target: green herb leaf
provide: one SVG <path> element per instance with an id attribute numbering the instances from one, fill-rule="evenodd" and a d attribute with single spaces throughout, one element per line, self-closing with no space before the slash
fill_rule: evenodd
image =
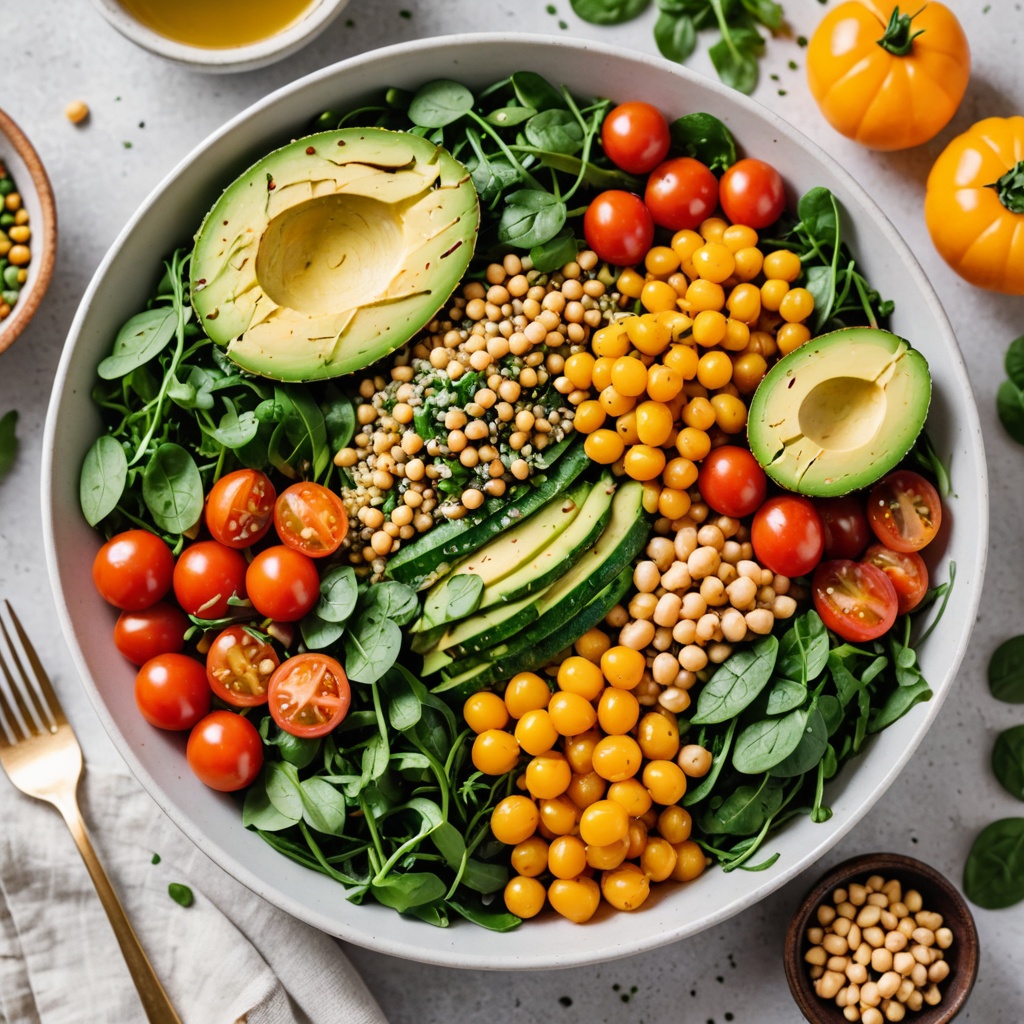
<path id="1" fill-rule="evenodd" d="M 772 674 L 779 648 L 779 641 L 773 636 L 769 636 L 750 647 L 735 653 L 722 663 L 701 690 L 697 702 L 697 714 L 690 719 L 693 724 L 713 724 L 727 721 L 737 715 L 749 705 L 763 689 Z"/>
<path id="2" fill-rule="evenodd" d="M 86 519 L 91 526 L 95 526 L 114 510 L 123 495 L 128 473 L 127 458 L 120 443 L 112 435 L 101 435 L 91 446 L 84 459 L 81 471 L 79 493 L 81 506 Z"/>
<path id="3" fill-rule="evenodd" d="M 673 14 L 662 11 L 656 20 L 653 32 L 654 38 L 659 51 L 666 59 L 683 64 L 691 55 L 696 47 L 697 39 L 696 28 L 692 19 L 685 15 Z"/>
<path id="4" fill-rule="evenodd" d="M 16 410 L 10 410 L 0 418 L 0 481 L 10 472 L 16 459 L 19 448 L 19 443 L 16 433 L 18 414 Z M 96 524 L 90 521 L 90 525 Z"/>
<path id="5" fill-rule="evenodd" d="M 567 107 L 565 99 L 559 90 L 538 73 L 527 71 L 519 71 L 512 74 L 511 81 L 516 97 L 522 105 L 539 111 Z"/>
<path id="6" fill-rule="evenodd" d="M 738 787 L 718 808 L 703 815 L 700 822 L 701 830 L 710 835 L 751 835 L 759 831 L 781 806 L 783 797 L 782 784 L 766 777 L 759 786 L 747 785 Z"/>
<path id="7" fill-rule="evenodd" d="M 820 617 L 815 611 L 810 610 L 797 618 L 790 629 L 784 634 L 780 643 L 776 669 L 781 676 L 801 682 L 805 686 L 820 675 L 827 665 L 829 650 L 828 634 Z"/>
<path id="8" fill-rule="evenodd" d="M 724 39 L 709 48 L 709 55 L 715 69 L 723 83 L 746 95 L 752 93 L 756 87 L 759 75 L 756 57 L 748 51 L 729 45 L 728 41 Z"/>
<path id="9" fill-rule="evenodd" d="M 1019 388 L 1024 389 L 1024 334 L 1011 342 L 1007 349 L 1004 361 L 1005 370 L 1009 380 Z"/>
<path id="10" fill-rule="evenodd" d="M 828 746 L 828 730 L 824 717 L 816 706 L 807 715 L 805 728 L 799 742 L 793 751 L 785 758 L 770 768 L 770 774 L 774 777 L 788 778 L 801 775 L 814 769 L 822 759 Z"/>
<path id="11" fill-rule="evenodd" d="M 1009 703 L 1019 704 L 1024 702 L 1024 635 L 1011 638 L 999 645 L 991 657 L 988 667 L 988 683 L 993 696 L 997 699 Z"/>
<path id="12" fill-rule="evenodd" d="M 371 891 L 380 903 L 402 913 L 408 912 L 414 908 L 441 899 L 447 891 L 447 887 L 440 877 L 435 874 L 427 872 L 408 872 L 401 874 L 393 874 L 371 884 Z"/>
<path id="13" fill-rule="evenodd" d="M 303 820 L 312 828 L 319 832 L 330 835 L 342 836 L 346 818 L 346 806 L 344 796 L 338 789 L 323 778 L 314 776 L 300 782 L 300 789 L 303 811 Z"/>
<path id="14" fill-rule="evenodd" d="M 275 809 L 282 815 L 296 821 L 303 816 L 303 804 L 299 781 L 298 772 L 295 766 L 287 762 L 269 762 L 264 769 L 264 782 L 268 799 Z"/>
<path id="15" fill-rule="evenodd" d="M 473 94 L 462 84 L 454 81 L 441 79 L 428 83 L 418 90 L 409 104 L 408 115 L 415 125 L 427 128 L 441 128 L 457 120 L 473 108 L 474 102 Z"/>
<path id="16" fill-rule="evenodd" d="M 186 885 L 179 883 L 170 883 L 168 886 L 168 893 L 171 899 L 184 908 L 190 907 L 194 901 L 194 895 L 192 890 Z"/>
<path id="17" fill-rule="evenodd" d="M 383 581 L 370 586 L 362 600 L 362 611 L 366 614 L 380 614 L 396 622 L 399 626 L 406 625 L 414 619 L 419 612 L 419 602 L 415 590 L 397 581 Z"/>
<path id="18" fill-rule="evenodd" d="M 992 751 L 992 769 L 997 779 L 1006 790 L 1018 799 L 1024 800 L 1024 725 L 1019 725 L 1003 731 L 998 735 Z"/>
<path id="19" fill-rule="evenodd" d="M 997 391 L 996 404 L 998 417 L 1004 428 L 1012 439 L 1019 444 L 1024 445 L 1024 391 L 1010 380 L 1003 380 Z"/>
<path id="20" fill-rule="evenodd" d="M 530 255 L 535 270 L 541 273 L 547 273 L 560 268 L 575 260 L 579 250 L 579 245 L 571 229 L 564 227 L 555 237 L 540 245 L 531 248 Z"/>
<path id="21" fill-rule="evenodd" d="M 976 837 L 965 863 L 963 882 L 965 895 L 975 904 L 987 909 L 1002 909 L 1024 900 L 1024 818 L 1004 818 L 991 823 Z"/>
<path id="22" fill-rule="evenodd" d="M 159 308 L 148 310 L 131 317 L 121 328 L 115 340 L 112 353 L 100 362 L 97 372 L 101 379 L 107 380 L 120 379 L 161 353 L 175 336 L 178 314 L 174 306 L 164 306 Z"/>
<path id="23" fill-rule="evenodd" d="M 145 468 L 142 483 L 142 496 L 156 525 L 166 533 L 181 534 L 198 522 L 203 510 L 204 494 L 200 473 L 193 458 L 185 448 L 173 443 L 164 443 L 158 447 Z"/>
<path id="24" fill-rule="evenodd" d="M 522 189 L 505 196 L 505 207 L 502 212 L 498 227 L 498 241 L 523 249 L 529 249 L 547 242 L 558 234 L 566 220 L 567 212 L 565 204 L 551 193 L 530 189 Z"/>
<path id="25" fill-rule="evenodd" d="M 484 583 L 482 578 L 474 573 L 461 573 L 450 577 L 445 592 L 447 621 L 454 621 L 470 615 L 477 610 L 481 602 L 484 589 Z"/>
<path id="26" fill-rule="evenodd" d="M 334 566 L 322 578 L 320 584 L 320 596 L 314 608 L 315 614 L 324 621 L 335 623 L 346 623 L 356 607 L 358 596 L 358 587 L 354 570 L 351 566 Z"/>
<path id="27" fill-rule="evenodd" d="M 401 648 L 402 636 L 401 628 L 392 620 L 378 614 L 360 614 L 355 623 L 345 634 L 344 641 L 346 672 L 351 680 L 363 683 L 371 683 L 381 678 L 394 663 Z"/>
<path id="28" fill-rule="evenodd" d="M 783 716 L 760 720 L 746 727 L 737 738 L 732 759 L 733 768 L 744 774 L 760 774 L 784 762 L 800 743 L 807 725 L 809 714 L 807 710 L 796 710 Z"/>
<path id="29" fill-rule="evenodd" d="M 574 13 L 583 20 L 592 24 L 603 25 L 615 25 L 630 21 L 639 16 L 649 5 L 651 0 L 570 0 Z"/>
<path id="30" fill-rule="evenodd" d="M 769 692 L 766 710 L 766 715 L 774 715 L 783 714 L 801 706 L 808 697 L 808 691 L 806 686 L 788 679 L 782 678 L 776 681 Z"/>
<path id="31" fill-rule="evenodd" d="M 529 143 L 538 148 L 561 154 L 573 155 L 579 152 L 583 145 L 584 131 L 576 117 L 568 110 L 550 109 L 538 113 L 525 124 L 524 133 Z"/>
<path id="32" fill-rule="evenodd" d="M 487 115 L 486 120 L 497 127 L 511 127 L 528 120 L 539 112 L 531 107 L 523 105 L 517 105 L 498 108 Z"/>
<path id="33" fill-rule="evenodd" d="M 271 832 L 279 831 L 294 825 L 300 819 L 281 812 L 270 800 L 266 787 L 266 769 L 260 777 L 247 789 L 242 810 L 242 823 L 244 827 Z"/>
<path id="34" fill-rule="evenodd" d="M 670 127 L 673 146 L 708 166 L 713 172 L 722 173 L 738 160 L 734 137 L 724 123 L 709 113 L 695 112 L 676 119 Z"/>

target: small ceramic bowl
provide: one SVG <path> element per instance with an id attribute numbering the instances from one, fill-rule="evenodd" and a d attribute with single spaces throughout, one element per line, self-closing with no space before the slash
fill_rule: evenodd
<path id="1" fill-rule="evenodd" d="M 20 289 L 18 299 L 7 316 L 0 321 L 0 353 L 10 346 L 32 318 L 48 287 L 55 263 L 57 247 L 57 224 L 55 203 L 51 186 L 43 164 L 27 137 L 4 111 L 0 108 L 0 161 L 14 182 L 22 204 L 29 217 L 31 260 L 27 267 L 27 279 Z"/>
<path id="2" fill-rule="evenodd" d="M 312 40 L 336 17 L 347 4 L 348 0 L 312 0 L 307 10 L 289 27 L 271 36 L 249 44 L 225 48 L 211 48 L 189 45 L 164 36 L 136 19 L 118 0 L 93 0 L 94 5 L 112 26 L 128 39 L 156 55 L 197 70 L 213 72 L 247 71 L 262 67 L 288 56 Z"/>
<path id="3" fill-rule="evenodd" d="M 965 1004 L 976 979 L 979 960 L 979 940 L 971 912 L 953 883 L 929 865 L 904 855 L 877 853 L 858 856 L 841 863 L 821 878 L 804 898 L 792 919 L 786 935 L 784 956 L 786 976 L 792 994 L 805 1019 L 813 1024 L 846 1024 L 847 1019 L 835 1001 L 818 997 L 810 976 L 810 965 L 803 959 L 811 944 L 807 938 L 807 929 L 817 924 L 816 911 L 824 903 L 832 906 L 832 894 L 836 888 L 848 888 L 851 883 L 864 883 L 871 875 L 880 875 L 886 880 L 897 879 L 905 893 L 913 888 L 922 895 L 924 909 L 942 915 L 943 924 L 953 932 L 953 943 L 944 953 L 950 968 L 949 976 L 940 985 L 942 1000 L 935 1006 L 924 1005 L 919 1011 L 908 1011 L 905 1020 L 914 1024 L 945 1024 L 953 1019 Z"/>

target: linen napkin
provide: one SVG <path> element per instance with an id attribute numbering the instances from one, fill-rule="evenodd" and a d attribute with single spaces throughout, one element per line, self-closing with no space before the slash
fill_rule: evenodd
<path id="1" fill-rule="evenodd" d="M 216 866 L 171 823 L 133 777 L 124 773 L 87 769 L 79 789 L 80 804 L 95 848 L 158 975 L 184 1024 L 388 1024 L 378 1005 L 336 941 L 275 908 Z M 5 1024 L 79 1024 L 98 1021 L 129 1024 L 146 1018 L 109 923 L 64 821 L 52 807 L 21 795 L 0 772 L 0 1023 Z M 194 902 L 186 908 L 173 900 L 167 891 L 171 882 L 191 888 Z"/>

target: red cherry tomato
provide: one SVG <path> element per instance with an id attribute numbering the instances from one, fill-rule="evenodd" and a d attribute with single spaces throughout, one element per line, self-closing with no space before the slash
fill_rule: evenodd
<path id="1" fill-rule="evenodd" d="M 259 541 L 270 529 L 276 497 L 276 490 L 267 476 L 258 470 L 245 468 L 230 473 L 217 480 L 208 494 L 205 505 L 206 525 L 212 537 L 220 543 L 232 548 L 244 548 Z"/>
<path id="2" fill-rule="evenodd" d="M 185 614 L 174 605 L 164 602 L 158 602 L 149 608 L 138 611 L 123 611 L 115 624 L 114 633 L 115 646 L 129 660 L 139 666 L 160 654 L 181 652 L 185 646 L 184 635 L 190 624 Z"/>
<path id="3" fill-rule="evenodd" d="M 764 501 L 767 489 L 767 476 L 748 449 L 737 446 L 724 445 L 712 450 L 701 463 L 698 480 L 698 486 L 701 494 L 709 506 L 721 515 L 740 517 L 751 515 Z"/>
<path id="4" fill-rule="evenodd" d="M 329 656 L 311 652 L 289 658 L 274 672 L 269 685 L 269 710 L 274 720 L 282 730 L 297 736 L 310 738 L 324 735 L 334 729 L 346 717 L 351 701 L 351 690 L 346 674 L 339 662 Z"/>
<path id="5" fill-rule="evenodd" d="M 872 487 L 867 500 L 867 514 L 871 527 L 880 541 L 892 550 L 906 552 L 920 550 L 933 540 L 941 525 L 942 509 L 938 493 L 932 484 L 919 474 L 910 470 L 898 470 L 884 477 Z"/>
<path id="6" fill-rule="evenodd" d="M 308 613 L 319 597 L 319 575 L 315 564 L 311 558 L 287 546 L 279 545 L 260 551 L 249 565 L 245 579 L 246 592 L 254 607 L 261 615 L 284 622 L 298 621 Z"/>
<path id="7" fill-rule="evenodd" d="M 650 248 L 654 237 L 654 224 L 649 211 L 640 197 L 632 193 L 620 190 L 610 190 L 600 194 L 589 204 L 584 216 L 584 233 L 587 244 L 602 260 L 617 266 L 628 266 L 639 262 Z"/>
<path id="8" fill-rule="evenodd" d="M 690 157 L 681 157 L 669 160 L 659 165 L 649 176 L 644 198 L 655 224 L 672 230 L 693 229 L 714 212 L 718 204 L 719 184 L 713 173 L 702 162 Z"/>
<path id="9" fill-rule="evenodd" d="M 824 549 L 826 557 L 833 559 L 857 559 L 867 546 L 872 536 L 867 519 L 863 495 L 852 494 L 840 497 L 815 499 L 815 505 L 821 519 L 824 532 Z"/>
<path id="10" fill-rule="evenodd" d="M 898 614 L 906 614 L 918 606 L 928 591 L 929 577 L 927 567 L 922 557 L 916 552 L 896 552 L 880 544 L 873 544 L 864 553 L 862 560 L 879 568 L 888 576 L 896 592 L 898 603 Z"/>
<path id="11" fill-rule="evenodd" d="M 257 706 L 266 703 L 270 677 L 281 662 L 273 646 L 240 625 L 232 625 L 223 630 L 212 643 L 207 653 L 206 674 L 209 685 L 215 695 L 227 703 L 238 707 Z"/>
<path id="12" fill-rule="evenodd" d="M 329 556 L 338 549 L 348 532 L 348 517 L 342 500 L 336 493 L 314 482 L 301 482 L 290 486 L 278 497 L 274 507 L 274 525 L 282 543 L 312 558 Z"/>
<path id="13" fill-rule="evenodd" d="M 821 560 L 824 549 L 824 538 L 821 520 L 813 504 L 809 499 L 795 495 L 781 495 L 767 499 L 755 512 L 751 527 L 751 540 L 757 559 L 774 573 L 793 578 L 806 575 L 812 571 Z"/>
<path id="14" fill-rule="evenodd" d="M 208 786 L 216 790 L 227 792 L 239 790 L 251 784 L 258 775 L 263 763 L 262 740 L 255 726 L 240 714 L 218 709 L 203 717 L 190 733 L 186 749 L 188 763 L 198 778 Z"/>
<path id="15" fill-rule="evenodd" d="M 602 144 L 606 154 L 616 166 L 631 174 L 641 175 L 649 172 L 663 160 L 668 153 L 671 140 L 668 122 L 659 110 L 650 104 L 638 100 L 621 104 L 610 111 L 602 124 Z"/>
<path id="16" fill-rule="evenodd" d="M 244 598 L 247 563 L 243 555 L 238 551 L 211 540 L 192 544 L 181 553 L 173 571 L 174 591 L 179 604 L 186 613 L 205 619 L 216 619 L 225 616 L 229 609 L 228 599 L 234 595 Z"/>
<path id="17" fill-rule="evenodd" d="M 719 183 L 719 198 L 723 210 L 730 222 L 760 229 L 769 226 L 779 218 L 785 206 L 785 194 L 783 180 L 774 167 L 758 159 L 745 158 L 730 167 L 722 176 Z"/>
<path id="18" fill-rule="evenodd" d="M 109 603 L 123 610 L 136 611 L 148 608 L 162 598 L 170 589 L 174 564 L 174 558 L 170 548 L 162 539 L 146 530 L 134 529 L 115 535 L 101 547 L 93 562 L 93 579 L 98 592 Z"/>
<path id="19" fill-rule="evenodd" d="M 888 576 L 875 565 L 849 560 L 830 560 L 820 563 L 812 578 L 812 592 L 814 604 L 825 625 L 845 640 L 856 643 L 878 638 L 890 629 L 896 619 L 898 604 L 897 594 Z"/>
<path id="20" fill-rule="evenodd" d="M 144 718 L 152 725 L 167 730 L 184 730 L 192 728 L 210 710 L 211 694 L 204 666 L 198 661 L 186 655 L 177 653 L 165 653 L 148 660 L 137 673 L 135 684 L 136 702 Z"/>

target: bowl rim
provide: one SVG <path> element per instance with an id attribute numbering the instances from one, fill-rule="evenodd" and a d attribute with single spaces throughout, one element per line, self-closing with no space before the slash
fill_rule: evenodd
<path id="1" fill-rule="evenodd" d="M 16 305 L 12 315 L 0 323 L 0 353 L 4 352 L 22 332 L 34 315 L 50 284 L 56 260 L 57 240 L 57 212 L 53 190 L 43 162 L 27 136 L 7 113 L 0 107 L 0 133 L 10 139 L 14 149 L 28 169 L 31 181 L 42 211 L 42 225 L 32 225 L 32 237 L 39 240 L 40 255 L 38 262 L 33 251 L 33 283 Z"/>
<path id="2" fill-rule="evenodd" d="M 241 71 L 252 70 L 284 58 L 305 45 L 323 29 L 347 6 L 348 0 L 310 0 L 310 6 L 287 28 L 270 36 L 245 45 L 221 48 L 194 46 L 167 37 L 141 23 L 116 0 L 92 0 L 94 6 L 111 26 L 131 41 L 149 52 L 168 60 L 197 69 L 211 71 Z"/>
<path id="3" fill-rule="evenodd" d="M 625 58 L 637 66 L 671 72 L 683 83 L 697 83 L 729 104 L 737 104 L 815 156 L 871 216 L 916 283 L 923 300 L 948 338 L 950 362 L 968 387 L 970 401 L 964 405 L 966 443 L 972 450 L 981 518 L 971 525 L 979 583 L 968 592 L 969 623 L 975 622 L 987 554 L 988 522 L 988 479 L 979 418 L 961 352 L 940 301 L 906 242 L 866 191 L 838 161 L 774 111 L 712 79 L 655 56 L 581 38 L 531 37 L 527 40 L 520 34 L 498 32 L 433 37 L 400 43 L 365 52 L 313 72 L 275 90 L 227 121 L 189 152 L 150 193 L 117 236 L 92 277 L 69 331 L 69 340 L 78 337 L 90 305 L 121 248 L 168 184 L 206 149 L 267 108 L 316 82 L 381 60 L 444 48 L 446 54 L 484 45 L 506 48 L 526 45 L 556 54 L 565 49 L 617 60 Z M 41 472 L 44 544 L 51 585 L 61 626 L 94 707 L 122 756 L 161 809 L 208 855 L 251 889 L 296 917 L 338 937 L 390 955 L 439 965 L 481 969 L 528 970 L 581 966 L 653 949 L 712 927 L 754 904 L 746 898 L 728 899 L 696 924 L 681 920 L 677 928 L 655 933 L 623 950 L 612 938 L 595 951 L 583 944 L 567 944 L 554 958 L 540 953 L 499 960 L 485 952 L 451 952 L 441 943 L 411 943 L 406 938 L 377 937 L 295 899 L 270 884 L 206 835 L 195 835 L 187 815 L 178 811 L 123 737 L 93 681 L 83 654 L 74 640 L 75 629 L 67 599 L 61 588 L 55 545 L 55 520 L 53 460 L 46 457 Z M 922 717 L 911 740 L 889 762 L 875 789 L 841 822 L 831 822 L 832 829 L 809 853 L 779 869 L 759 888 L 756 903 L 806 871 L 813 857 L 820 857 L 848 834 L 887 790 L 919 745 L 951 688 L 948 684 L 917 710 Z M 55 378 L 44 434 L 44 453 L 54 450 L 60 394 L 66 383 L 73 345 L 66 345 Z M 950 657 L 949 679 L 963 660 L 969 641 L 969 627 Z"/>
<path id="4" fill-rule="evenodd" d="M 933 1024 L 952 1020 L 966 1003 L 977 978 L 980 955 L 980 941 L 974 916 L 966 900 L 951 880 L 931 865 L 909 855 L 894 853 L 876 852 L 854 856 L 838 864 L 818 879 L 802 900 L 790 920 L 784 942 L 784 969 L 791 994 L 806 1019 L 813 1024 L 825 1024 L 822 1014 L 808 1015 L 808 1007 L 828 1005 L 815 995 L 801 952 L 806 931 L 812 914 L 834 888 L 855 877 L 880 873 L 918 875 L 926 885 L 940 891 L 953 906 L 959 918 L 956 935 L 957 974 L 955 985 L 948 988 L 936 1010 L 941 1007 L 943 1014 Z"/>

